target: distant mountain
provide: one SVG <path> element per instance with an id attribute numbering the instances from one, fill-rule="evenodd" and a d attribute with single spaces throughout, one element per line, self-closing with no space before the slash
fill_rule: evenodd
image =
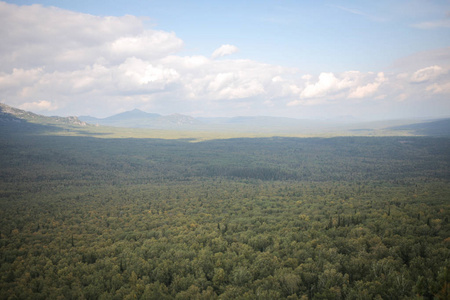
<path id="1" fill-rule="evenodd" d="M 80 116 L 79 119 L 87 123 L 108 126 L 120 127 L 135 128 L 169 129 L 179 129 L 184 126 L 189 125 L 199 125 L 201 122 L 192 117 L 179 114 L 164 116 L 154 113 L 148 113 L 137 109 L 130 111 L 128 111 L 104 118 L 96 118 L 88 116 Z"/>
<path id="2" fill-rule="evenodd" d="M 226 117 L 209 118 L 205 117 L 194 118 L 186 115 L 176 114 L 165 116 L 153 113 L 147 113 L 135 108 L 134 110 L 125 112 L 102 119 L 90 117 L 79 117 L 81 120 L 91 124 L 120 127 L 161 129 L 184 130 L 253 132 L 254 133 L 261 132 L 277 134 L 278 133 L 299 133 L 309 135 L 321 134 L 366 135 L 374 135 L 378 134 L 387 135 L 403 134 L 424 135 L 449 135 L 449 127 L 450 119 L 438 120 L 434 120 L 430 122 L 414 120 L 397 120 L 362 122 L 357 122 L 355 118 L 348 116 L 335 120 L 328 120 L 324 121 L 299 119 L 282 117 L 258 116 L 248 116 Z"/>
<path id="3" fill-rule="evenodd" d="M 86 122 L 82 121 L 78 118 L 74 116 L 66 117 L 53 116 L 49 117 L 22 110 L 0 103 L 0 123 L 11 123 L 9 122 L 17 123 L 32 123 L 44 125 L 67 125 L 86 126 Z"/>
<path id="4" fill-rule="evenodd" d="M 134 110 L 121 113 L 105 118 L 98 118 L 87 116 L 80 116 L 79 119 L 87 123 L 107 126 L 124 127 L 150 127 L 152 120 L 160 117 L 160 114 L 153 114 L 144 112 L 138 109 L 134 109 Z"/>
<path id="5" fill-rule="evenodd" d="M 333 127 L 328 122 L 324 122 L 309 120 L 302 120 L 290 118 L 279 117 L 257 116 L 251 117 L 243 116 L 224 118 L 195 118 L 190 116 L 179 114 L 174 114 L 165 116 L 153 113 L 147 113 L 135 108 L 134 110 L 125 112 L 104 118 L 96 118 L 88 116 L 80 116 L 79 119 L 87 123 L 108 126 L 120 127 L 139 128 L 189 130 L 216 131 L 244 131 L 248 132 L 275 131 L 295 131 L 309 129 L 319 130 L 320 129 L 329 129 Z"/>
<path id="6" fill-rule="evenodd" d="M 351 135 L 364 136 L 391 136 L 414 135 L 443 136 L 450 136 L 450 118 L 426 121 L 420 120 L 394 120 L 367 122 L 363 123 L 309 120 L 279 117 L 259 116 L 244 116 L 225 118 L 194 118 L 190 116 L 179 114 L 174 114 L 165 116 L 154 113 L 149 113 L 136 109 L 118 114 L 105 118 L 98 118 L 86 116 L 76 117 L 49 117 L 18 109 L 0 103 L 0 125 L 2 129 L 11 132 L 22 129 L 48 131 L 63 131 L 79 133 L 91 130 L 95 127 L 88 124 L 116 127 L 135 128 L 146 128 L 150 129 L 207 132 L 228 132 L 271 135 L 318 136 L 347 136 Z M 82 131 L 81 127 L 86 127 Z"/>
<path id="7" fill-rule="evenodd" d="M 138 109 L 134 109 L 134 110 L 121 113 L 120 113 L 104 119 L 114 121 L 119 121 L 135 119 L 153 119 L 161 117 L 161 115 L 153 113 L 148 113 Z"/>

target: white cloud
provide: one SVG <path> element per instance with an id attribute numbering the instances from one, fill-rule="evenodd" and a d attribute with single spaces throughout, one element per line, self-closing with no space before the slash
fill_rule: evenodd
<path id="1" fill-rule="evenodd" d="M 272 78 L 272 82 L 283 82 L 284 81 L 282 77 L 280 76 L 276 76 Z"/>
<path id="2" fill-rule="evenodd" d="M 304 90 L 302 91 L 301 96 L 303 98 L 311 98 L 324 96 L 328 93 L 336 88 L 336 83 L 337 85 L 338 80 L 333 73 L 320 73 L 319 77 L 317 82 L 313 84 L 307 84 Z"/>
<path id="3" fill-rule="evenodd" d="M 209 57 L 199 55 L 181 56 L 176 52 L 183 48 L 183 41 L 173 33 L 145 28 L 143 20 L 134 16 L 116 17 L 100 17 L 37 5 L 21 6 L 0 2 L 0 34 L 3 38 L 0 47 L 0 101 L 25 109 L 64 115 L 81 115 L 87 112 L 96 116 L 104 116 L 135 107 L 146 108 L 162 113 L 200 111 L 226 115 L 244 114 L 248 112 L 296 116 L 299 112 L 308 115 L 308 109 L 326 109 L 330 103 L 336 107 L 364 107 L 365 99 L 386 103 L 395 99 L 407 102 L 430 101 L 436 97 L 447 98 L 450 94 L 450 64 L 441 63 L 450 60 L 449 47 L 426 56 L 419 67 L 412 69 L 404 68 L 398 73 L 349 71 L 339 73 L 323 72 L 316 76 L 304 73 L 296 69 L 263 63 L 247 59 L 214 59 L 237 52 L 237 47 L 230 45 L 222 45 Z"/>
<path id="4" fill-rule="evenodd" d="M 7 89 L 14 89 L 14 88 L 32 84 L 40 78 L 44 73 L 43 68 L 26 69 L 28 70 L 22 69 L 14 68 L 11 73 L 4 72 L 0 73 L 0 90 L 2 89 L 6 90 Z"/>
<path id="5" fill-rule="evenodd" d="M 329 97 L 340 91 L 347 89 L 355 84 L 357 80 L 361 73 L 354 71 L 344 72 L 339 78 L 332 73 L 322 73 L 320 74 L 316 83 L 310 83 L 311 76 L 304 77 L 307 81 L 306 85 L 300 95 L 301 98 L 312 98 Z"/>
<path id="6" fill-rule="evenodd" d="M 223 45 L 214 51 L 211 56 L 212 58 L 216 58 L 221 57 L 232 54 L 238 52 L 239 49 L 236 46 L 227 44 L 225 45 Z"/>
<path id="7" fill-rule="evenodd" d="M 370 96 L 372 96 L 378 89 L 381 84 L 386 81 L 386 79 L 384 75 L 385 74 L 381 72 L 379 73 L 378 73 L 377 77 L 374 82 L 361 86 L 356 87 L 349 95 L 348 97 L 351 98 L 364 98 Z"/>
<path id="8" fill-rule="evenodd" d="M 307 75 L 303 75 L 301 78 L 307 81 L 311 80 L 313 76 L 309 74 L 305 74 Z"/>
<path id="9" fill-rule="evenodd" d="M 229 72 L 227 73 L 221 73 L 217 74 L 213 80 L 209 83 L 208 89 L 214 92 L 215 92 L 219 91 L 225 87 L 232 85 L 233 81 L 235 81 L 235 77 L 233 73 Z"/>
<path id="10" fill-rule="evenodd" d="M 172 66 L 185 71 L 189 71 L 201 69 L 210 63 L 210 59 L 206 58 L 207 57 L 196 55 L 198 56 L 186 56 L 182 57 L 180 56 L 170 55 L 160 60 L 161 63 L 165 65 Z"/>
<path id="11" fill-rule="evenodd" d="M 413 73 L 411 77 L 411 81 L 417 83 L 426 82 L 437 77 L 438 76 L 444 72 L 443 68 L 439 66 L 435 65 L 436 66 L 432 66 L 421 69 Z"/>
<path id="12" fill-rule="evenodd" d="M 181 80 L 188 91 L 190 98 L 217 100 L 225 100 L 254 97 L 259 96 L 266 97 L 266 89 L 270 89 L 274 85 L 280 85 L 281 83 L 271 80 L 280 74 L 280 70 L 276 67 L 247 60 L 234 60 L 232 61 L 212 61 L 194 70 L 186 70 L 187 72 L 181 76 Z"/>
<path id="13" fill-rule="evenodd" d="M 141 18 L 132 16 L 116 17 L 100 17 L 78 13 L 52 7 L 48 8 L 40 5 L 22 6 L 0 2 L 0 35 L 2 39 L 0 46 L 0 64 L 3 69 L 22 68 L 31 68 L 45 65 L 48 70 L 68 70 L 82 67 L 96 63 L 100 59 L 107 63 L 115 63 L 120 62 L 131 56 L 146 59 L 158 58 L 181 49 L 183 43 L 174 33 L 145 29 Z"/>
<path id="14" fill-rule="evenodd" d="M 146 30 L 142 33 L 137 35 L 120 37 L 112 43 L 110 47 L 113 58 L 114 57 L 126 58 L 132 56 L 147 59 L 153 59 L 167 56 L 169 54 L 181 49 L 183 42 L 173 33 L 169 33 L 161 31 Z"/>
<path id="15" fill-rule="evenodd" d="M 170 68 L 166 68 L 162 66 L 153 66 L 152 64 L 140 59 L 134 57 L 129 58 L 115 70 L 117 72 L 117 76 L 122 76 L 121 80 L 128 81 L 134 85 L 148 85 L 152 83 L 158 83 L 160 89 L 164 88 L 165 84 L 175 81 L 179 78 L 179 73 L 175 70 Z"/>
<path id="16" fill-rule="evenodd" d="M 58 107 L 50 102 L 45 100 L 41 100 L 43 101 L 27 102 L 18 107 L 24 110 L 41 111 L 53 111 L 57 109 Z"/>
<path id="17" fill-rule="evenodd" d="M 450 95 L 450 82 L 446 82 L 441 84 L 435 83 L 427 87 L 426 90 L 431 92 L 434 94 L 445 94 Z"/>

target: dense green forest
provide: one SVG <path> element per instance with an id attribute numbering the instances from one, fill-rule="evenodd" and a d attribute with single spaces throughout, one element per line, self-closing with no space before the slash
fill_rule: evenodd
<path id="1" fill-rule="evenodd" d="M 257 138 L 203 141 L 148 139 L 105 139 L 37 134 L 31 131 L 7 130 L 2 124 L 0 133 L 0 299 L 450 299 L 450 138 L 420 137 Z"/>

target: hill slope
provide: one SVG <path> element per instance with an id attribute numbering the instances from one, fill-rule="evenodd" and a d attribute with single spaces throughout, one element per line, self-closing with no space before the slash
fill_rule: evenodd
<path id="1" fill-rule="evenodd" d="M 78 117 L 73 116 L 67 117 L 63 117 L 55 116 L 49 117 L 37 114 L 12 107 L 2 103 L 0 103 L 0 122 L 5 123 L 9 122 L 22 123 L 27 122 L 39 124 L 44 125 L 66 125 L 87 126 L 86 122 L 81 121 Z"/>

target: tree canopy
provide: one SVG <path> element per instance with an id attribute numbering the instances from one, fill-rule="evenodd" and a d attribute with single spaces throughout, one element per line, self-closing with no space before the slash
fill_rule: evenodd
<path id="1" fill-rule="evenodd" d="M 450 139 L 424 137 L 346 138 L 273 138 L 217 140 L 194 143 L 188 140 L 128 139 L 105 139 L 3 133 L 0 138 L 0 299 L 412 299 L 448 299 L 450 294 L 450 184 Z"/>

